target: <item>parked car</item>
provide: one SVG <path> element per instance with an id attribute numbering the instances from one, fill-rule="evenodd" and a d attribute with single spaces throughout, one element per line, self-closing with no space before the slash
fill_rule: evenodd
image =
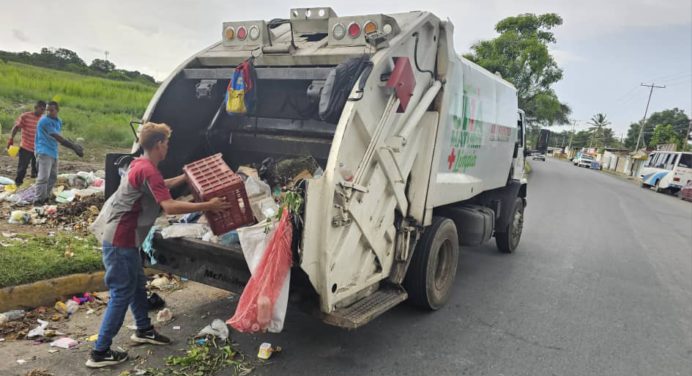
<path id="1" fill-rule="evenodd" d="M 575 165 L 579 167 L 591 168 L 592 163 L 596 162 L 593 158 L 587 155 L 582 155 L 577 158 L 575 158 Z"/>
<path id="2" fill-rule="evenodd" d="M 540 160 L 545 162 L 545 154 L 539 153 L 534 153 L 532 156 L 532 160 Z"/>
<path id="3" fill-rule="evenodd" d="M 680 194 L 682 199 L 687 201 L 691 201 L 692 203 L 692 180 L 691 180 L 687 182 L 687 184 L 681 189 Z"/>

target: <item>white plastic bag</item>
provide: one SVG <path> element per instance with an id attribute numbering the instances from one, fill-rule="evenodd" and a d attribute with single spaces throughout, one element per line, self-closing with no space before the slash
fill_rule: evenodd
<path id="1" fill-rule="evenodd" d="M 202 239 L 207 232 L 210 231 L 209 227 L 203 224 L 194 223 L 194 224 L 181 223 L 177 223 L 167 227 L 161 230 L 161 235 L 163 239 L 172 238 L 179 238 L 184 237 Z"/>
<path id="2" fill-rule="evenodd" d="M 274 220 L 269 225 L 265 222 L 250 226 L 237 229 L 240 244 L 246 261 L 251 272 L 254 273 L 256 267 L 260 261 L 277 225 L 278 221 Z M 282 331 L 285 319 L 288 301 L 289 293 L 290 270 L 289 270 L 273 309 L 272 314 L 272 318 L 267 328 L 268 332 L 277 333 Z"/>

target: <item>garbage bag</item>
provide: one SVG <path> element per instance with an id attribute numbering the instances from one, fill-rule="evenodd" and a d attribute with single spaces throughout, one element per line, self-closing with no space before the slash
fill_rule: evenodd
<path id="1" fill-rule="evenodd" d="M 291 246 L 293 230 L 288 211 L 284 208 L 280 221 L 270 236 L 266 247 L 261 248 L 263 241 L 255 241 L 252 248 L 248 246 L 246 233 L 240 229 L 239 233 L 244 254 L 252 275 L 241 296 L 235 314 L 226 322 L 240 332 L 256 332 L 268 330 L 275 333 L 280 332 L 283 328 L 288 299 L 288 291 L 292 258 Z M 258 235 L 257 230 L 263 228 L 256 225 L 253 234 Z"/>

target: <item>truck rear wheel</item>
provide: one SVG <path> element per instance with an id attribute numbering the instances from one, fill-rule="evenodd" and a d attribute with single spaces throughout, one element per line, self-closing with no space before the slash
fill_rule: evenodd
<path id="1" fill-rule="evenodd" d="M 432 310 L 436 310 L 442 307 L 448 301 L 455 278 L 459 254 L 459 241 L 455 224 L 451 219 L 440 217 L 434 217 L 431 226 L 426 229 L 417 244 L 404 282 L 404 286 L 409 294 L 409 301 L 417 306 Z"/>
<path id="2" fill-rule="evenodd" d="M 524 219 L 523 215 L 524 211 L 524 204 L 522 198 L 516 198 L 507 227 L 501 230 L 500 229 L 496 230 L 495 236 L 496 240 L 496 244 L 499 250 L 505 253 L 513 253 L 516 249 L 519 243 L 523 227 L 523 223 Z"/>

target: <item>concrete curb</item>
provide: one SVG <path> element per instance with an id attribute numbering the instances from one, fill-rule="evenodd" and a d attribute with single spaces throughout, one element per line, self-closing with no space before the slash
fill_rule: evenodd
<path id="1" fill-rule="evenodd" d="M 74 274 L 70 275 L 17 286 L 7 287 L 0 290 L 0 313 L 14 309 L 21 309 L 32 308 L 42 306 L 52 306 L 56 301 L 62 297 L 67 298 L 85 292 L 91 292 L 107 290 L 104 282 L 105 271 L 99 271 L 99 272 Z M 157 270 L 146 268 L 145 273 L 149 275 L 163 272 Z"/>

